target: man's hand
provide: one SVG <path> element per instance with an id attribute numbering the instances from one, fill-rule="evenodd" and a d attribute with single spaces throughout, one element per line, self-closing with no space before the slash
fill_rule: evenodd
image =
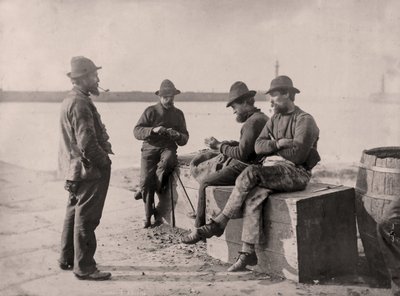
<path id="1" fill-rule="evenodd" d="M 221 144 L 221 142 L 219 142 L 216 138 L 212 137 L 208 138 L 207 137 L 204 141 L 205 145 L 212 149 L 218 150 L 220 148 Z"/>
<path id="2" fill-rule="evenodd" d="M 278 149 L 289 148 L 293 147 L 293 139 L 289 139 L 283 138 L 281 139 L 279 139 L 276 144 L 277 144 Z"/>
<path id="3" fill-rule="evenodd" d="M 166 131 L 166 132 L 170 137 L 170 138 L 174 140 L 174 141 L 179 140 L 180 136 L 181 137 L 180 133 L 175 130 L 171 128 L 168 128 Z"/>
<path id="4" fill-rule="evenodd" d="M 166 128 L 162 126 L 159 126 L 152 129 L 152 131 L 153 133 L 161 135 L 165 134 L 167 131 L 167 129 Z"/>

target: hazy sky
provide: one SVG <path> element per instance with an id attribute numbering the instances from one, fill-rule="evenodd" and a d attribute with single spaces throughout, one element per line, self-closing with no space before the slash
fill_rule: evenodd
<path id="1" fill-rule="evenodd" d="M 244 80 L 252 89 L 265 90 L 274 76 L 274 65 L 277 58 L 281 64 L 280 73 L 291 76 L 296 86 L 306 95 L 342 96 L 366 95 L 380 89 L 381 74 L 386 73 L 387 88 L 391 91 L 400 91 L 400 1 L 367 0 L 363 1 L 349 0 L 336 1 L 310 0 L 219 1 L 215 0 L 171 1 L 164 0 L 136 1 L 110 1 L 0 0 L 0 86 L 5 90 L 65 90 L 70 88 L 70 83 L 65 75 L 69 71 L 71 56 L 86 55 L 104 68 L 100 72 L 101 86 L 117 91 L 137 90 L 152 91 L 157 90 L 162 79 L 169 78 L 183 91 L 228 91 L 231 84 L 237 80 Z"/>

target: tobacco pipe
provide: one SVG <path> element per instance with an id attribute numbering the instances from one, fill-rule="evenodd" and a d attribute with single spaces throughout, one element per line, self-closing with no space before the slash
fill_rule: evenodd
<path id="1" fill-rule="evenodd" d="M 98 86 L 99 89 L 105 92 L 109 92 L 111 90 L 107 89 L 103 89 L 102 87 Z"/>

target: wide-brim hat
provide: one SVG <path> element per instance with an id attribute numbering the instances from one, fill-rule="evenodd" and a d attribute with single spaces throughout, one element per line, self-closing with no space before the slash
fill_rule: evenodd
<path id="1" fill-rule="evenodd" d="M 287 76 L 281 75 L 282 76 L 278 76 L 271 81 L 270 88 L 265 94 L 268 94 L 276 90 L 291 90 L 295 92 L 296 93 L 300 93 L 300 90 L 299 90 L 293 86 L 293 83 L 291 79 Z"/>
<path id="2" fill-rule="evenodd" d="M 71 72 L 67 72 L 67 76 L 71 78 L 78 78 L 83 76 L 87 74 L 98 70 L 102 68 L 103 67 L 96 66 L 93 61 L 83 56 L 76 56 L 71 59 Z"/>
<path id="3" fill-rule="evenodd" d="M 236 100 L 241 99 L 249 97 L 254 97 L 256 93 L 257 92 L 253 90 L 249 90 L 247 86 L 244 82 L 240 81 L 236 81 L 238 82 L 233 83 L 230 89 L 229 94 L 228 103 L 227 101 L 226 107 L 230 107 L 231 106 L 233 102 L 238 101 Z"/>
<path id="4" fill-rule="evenodd" d="M 174 96 L 181 93 L 181 91 L 175 88 L 174 84 L 170 81 L 171 80 L 166 79 L 164 80 L 163 80 L 160 86 L 160 89 L 155 92 L 155 94 L 162 97 L 173 96 Z"/>

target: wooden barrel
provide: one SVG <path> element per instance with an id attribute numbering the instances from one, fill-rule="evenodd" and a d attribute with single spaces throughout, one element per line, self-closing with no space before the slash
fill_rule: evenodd
<path id="1" fill-rule="evenodd" d="M 371 274 L 375 276 L 377 280 L 383 283 L 387 283 L 389 277 L 378 245 L 376 228 L 378 223 L 382 221 L 390 203 L 394 200 L 400 199 L 400 147 L 381 147 L 363 151 L 359 167 L 356 185 L 356 210 L 358 227 Z"/>

